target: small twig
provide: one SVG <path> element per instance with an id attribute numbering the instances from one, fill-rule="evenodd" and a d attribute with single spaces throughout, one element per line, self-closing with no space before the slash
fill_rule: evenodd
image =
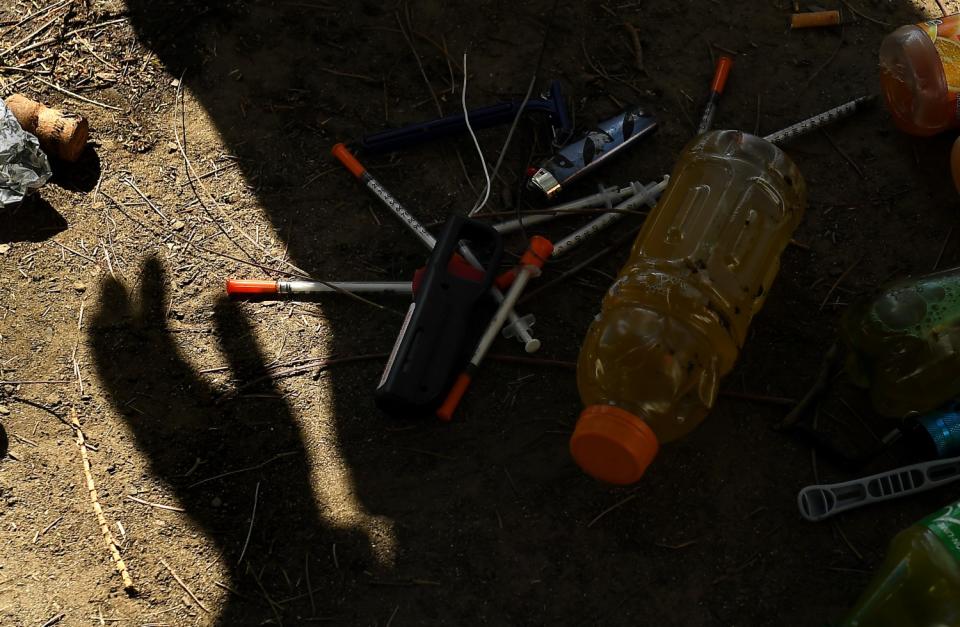
<path id="1" fill-rule="evenodd" d="M 357 79 L 372 84 L 381 84 L 382 80 L 367 76 L 353 73 L 343 72 L 328 68 L 316 67 L 314 69 L 337 76 Z"/>
<path id="2" fill-rule="evenodd" d="M 615 510 L 638 497 L 638 493 L 633 493 L 603 511 L 587 524 L 587 528 L 590 528 L 609 513 Z"/>
<path id="3" fill-rule="evenodd" d="M 122 111 L 122 108 L 89 99 L 85 97 L 70 91 L 38 76 L 34 75 L 33 77 L 38 81 L 62 93 L 67 96 L 83 102 L 111 110 L 118 111 Z"/>
<path id="4" fill-rule="evenodd" d="M 61 0 L 61 1 L 48 6 L 31 13 L 12 25 L 1 33 L 0 36 L 4 36 L 8 33 L 14 30 L 40 16 L 58 8 L 69 2 L 74 0 Z"/>
<path id="5" fill-rule="evenodd" d="M 0 385 L 25 385 L 48 384 L 65 384 L 72 383 L 72 380 L 0 380 Z"/>
<path id="6" fill-rule="evenodd" d="M 108 525 L 98 498 L 87 451 L 86 441 L 76 414 L 76 410 L 71 407 L 71 425 L 75 431 L 78 446 L 80 450 L 87 490 L 93 506 L 94 511 L 100 525 L 103 537 L 109 549 L 117 570 L 121 576 L 125 590 L 131 595 L 135 593 L 135 588 L 124 561 L 120 555 L 117 544 Z"/>
<path id="7" fill-rule="evenodd" d="M 842 397 L 838 398 L 850 414 L 854 416 L 865 430 L 878 444 L 883 444 L 883 439 L 876 434 L 863 417 L 849 403 L 845 398 Z"/>
<path id="8" fill-rule="evenodd" d="M 259 469 L 264 467 L 280 459 L 294 455 L 298 455 L 299 451 L 290 451 L 277 454 L 271 458 L 259 464 L 252 466 L 230 471 L 211 477 L 203 479 L 187 486 L 188 490 L 198 486 L 218 479 Z"/>
<path id="9" fill-rule="evenodd" d="M 102 190 L 101 195 L 109 200 L 120 212 L 125 217 L 144 229 L 151 231 L 159 237 L 172 236 L 197 251 L 207 254 L 223 258 L 269 272 L 286 276 L 297 277 L 317 281 L 332 288 L 337 292 L 376 308 L 382 311 L 391 313 L 400 317 L 404 314 L 391 308 L 382 305 L 328 282 L 316 279 L 301 271 L 296 272 L 268 266 L 253 260 L 244 259 L 206 247 L 201 246 L 190 239 L 175 232 L 169 232 L 165 233 L 132 216 L 128 207 Z M 107 260 L 109 265 L 109 256 Z"/>
<path id="10" fill-rule="evenodd" d="M 51 240 L 53 244 L 55 244 L 62 249 L 75 255 L 82 258 L 94 263 L 97 263 L 96 260 L 90 257 L 64 245 L 54 240 Z"/>
<path id="11" fill-rule="evenodd" d="M 102 63 L 107 67 L 112 70 L 116 71 L 120 71 L 120 68 L 98 55 L 89 41 L 82 37 L 77 39 L 87 50 L 91 55 Z"/>
<path id="12" fill-rule="evenodd" d="M 162 218 L 165 222 L 169 222 L 169 220 L 149 198 L 145 195 L 135 183 L 132 178 L 128 176 L 121 180 L 134 189 L 139 196 L 147 203 L 150 208 Z"/>
<path id="13" fill-rule="evenodd" d="M 861 256 L 848 267 L 836 280 L 828 291 L 820 305 L 818 310 L 823 310 L 829 299 L 835 290 L 843 280 L 860 262 L 864 258 Z"/>
<path id="14" fill-rule="evenodd" d="M 944 240 L 932 269 L 935 272 L 939 266 L 943 256 L 948 243 L 952 235 L 954 229 L 954 225 L 951 225 Z"/>
<path id="15" fill-rule="evenodd" d="M 793 406 L 797 403 L 796 399 L 781 397 L 761 395 L 749 393 L 745 393 L 730 391 L 720 391 L 719 396 L 733 399 L 766 403 L 777 405 Z"/>
<path id="16" fill-rule="evenodd" d="M 625 21 L 624 26 L 630 37 L 634 50 L 634 67 L 640 72 L 644 72 L 643 53 L 639 34 L 635 26 L 630 23 Z"/>
<path id="17" fill-rule="evenodd" d="M 519 305 L 530 300 L 538 294 L 552 287 L 587 267 L 599 259 L 605 256 L 629 240 L 631 241 L 636 233 L 643 226 L 638 226 L 629 230 L 619 237 L 611 244 L 565 272 L 540 286 L 536 289 L 526 293 L 517 303 Z"/>
<path id="18" fill-rule="evenodd" d="M 438 50 L 443 55 L 447 61 L 448 65 L 452 64 L 456 71 L 462 73 L 462 66 L 459 61 L 450 55 L 444 40 L 444 45 L 442 45 L 430 37 L 423 33 L 416 30 L 411 30 L 412 34 L 416 37 L 428 43 Z M 387 32 L 402 33 L 403 31 L 394 28 L 381 26 L 363 26 L 362 30 L 375 30 Z M 455 82 L 452 79 L 453 73 L 451 71 L 451 83 Z"/>
<path id="19" fill-rule="evenodd" d="M 821 129 L 821 132 L 838 154 L 840 154 L 853 168 L 861 178 L 865 178 L 865 174 L 862 168 L 844 151 L 840 147 L 826 131 Z"/>
<path id="20" fill-rule="evenodd" d="M 72 429 L 74 425 L 68 420 L 49 407 L 40 403 L 31 400 L 16 396 L 10 396 L 9 400 L 26 404 L 33 407 L 40 409 L 50 414 L 56 418 L 62 423 Z"/>
<path id="21" fill-rule="evenodd" d="M 245 598 L 242 594 L 234 588 L 218 580 L 213 584 L 231 593 L 240 598 Z"/>
<path id="22" fill-rule="evenodd" d="M 415 578 L 403 580 L 377 580 L 371 579 L 366 582 L 370 585 L 381 586 L 412 587 L 410 586 L 442 586 L 441 582 L 430 580 Z"/>
<path id="23" fill-rule="evenodd" d="M 808 407 L 825 392 L 830 381 L 834 366 L 839 354 L 838 344 L 834 343 L 825 353 L 817 379 L 805 395 L 797 404 L 776 426 L 776 430 L 782 430 L 792 426 L 800 420 Z"/>
<path id="24" fill-rule="evenodd" d="M 237 563 L 242 563 L 251 537 L 254 524 L 257 506 L 260 484 L 259 480 L 256 485 L 250 523 L 243 547 Z"/>
<path id="25" fill-rule="evenodd" d="M 19 48 L 24 44 L 30 41 L 35 37 L 48 28 L 55 22 L 61 18 L 61 16 L 56 16 L 49 20 L 29 34 L 19 40 L 0 52 L 0 57 L 5 56 L 13 50 Z"/>
<path id="26" fill-rule="evenodd" d="M 404 450 L 428 456 L 430 456 L 449 461 L 454 461 L 458 459 L 457 457 L 451 456 L 446 455 L 422 449 L 411 447 L 400 447 L 399 451 L 400 450 Z"/>
<path id="27" fill-rule="evenodd" d="M 697 538 L 692 540 L 686 541 L 678 544 L 672 545 L 661 543 L 655 543 L 654 546 L 667 549 L 674 550 L 679 550 L 695 544 L 699 542 L 701 538 Z"/>
<path id="28" fill-rule="evenodd" d="M 198 202 L 211 221 L 213 221 L 222 234 L 238 249 L 252 261 L 257 263 L 257 259 L 233 238 L 221 221 L 217 219 L 200 193 L 199 188 L 212 200 L 214 200 L 214 205 L 219 208 L 212 196 L 201 181 L 196 178 L 196 174 L 187 152 L 187 142 L 185 101 L 182 91 L 184 78 L 186 71 L 181 73 L 175 95 L 173 124 L 175 142 L 184 162 L 184 170 L 191 188 Z M 252 238 L 239 228 L 233 219 L 225 215 L 226 220 L 235 228 L 253 242 Z M 260 245 L 254 242 L 262 251 L 267 252 Z"/>
<path id="29" fill-rule="evenodd" d="M 127 495 L 127 499 L 141 504 L 155 508 L 160 509 L 177 512 L 185 512 L 186 510 L 180 507 L 154 503 L 143 500 L 131 495 Z"/>
<path id="30" fill-rule="evenodd" d="M 396 11 L 395 17 L 400 28 L 402 34 L 415 59 L 421 75 L 429 91 L 437 109 L 439 116 L 443 118 L 443 111 L 439 100 L 434 89 L 429 80 L 425 71 L 420 57 L 406 29 L 403 24 L 399 11 Z"/>
<path id="31" fill-rule="evenodd" d="M 815 77 L 819 75 L 836 57 L 843 46 L 843 40 L 841 35 L 841 39 L 838 45 L 828 59 L 812 73 L 803 86 L 803 90 L 811 84 Z"/>
<path id="32" fill-rule="evenodd" d="M 30 445 L 34 447 L 39 447 L 39 445 L 34 441 L 24 437 L 12 432 L 8 432 L 10 436 L 25 444 Z"/>
<path id="33" fill-rule="evenodd" d="M 508 469 L 505 466 L 503 469 L 506 476 L 508 480 L 515 495 L 519 498 L 521 495 L 519 490 Z"/>
<path id="34" fill-rule="evenodd" d="M 836 531 L 837 531 L 841 538 L 854 555 L 862 562 L 864 560 L 863 556 L 850 541 L 839 525 L 835 519 L 833 525 Z"/>
<path id="35" fill-rule="evenodd" d="M 274 601 L 267 592 L 255 570 L 247 563 L 247 571 L 254 579 L 268 603 L 279 625 L 282 625 L 282 619 L 276 607 L 282 607 Z"/>
<path id="36" fill-rule="evenodd" d="M 887 22 L 874 18 L 866 14 L 859 10 L 849 2 L 846 0 L 840 0 L 850 11 L 859 16 L 869 21 L 889 29 L 891 25 Z"/>
<path id="37" fill-rule="evenodd" d="M 41 627 L 50 627 L 55 624 L 60 622 L 66 615 L 65 613 L 61 613 L 54 616 L 44 623 Z"/>
<path id="38" fill-rule="evenodd" d="M 35 535 L 33 543 L 36 543 L 39 539 L 41 537 L 62 521 L 65 516 L 61 515 L 41 531 Z"/>
<path id="39" fill-rule="evenodd" d="M 947 16 L 948 12 L 941 0 L 935 0 L 937 5 L 940 9 L 942 13 L 943 16 Z"/>
<path id="40" fill-rule="evenodd" d="M 210 609 L 206 607 L 167 562 L 161 557 L 160 561 L 167 569 L 176 581 L 197 605 L 207 613 L 211 613 Z"/>
<path id="41" fill-rule="evenodd" d="M 311 615 L 316 616 L 316 606 L 311 581 L 309 571 L 309 551 L 305 555 L 305 577 L 311 608 Z"/>
<path id="42" fill-rule="evenodd" d="M 391 627 L 391 626 L 400 606 L 396 605 L 387 622 L 385 627 Z"/>
<path id="43" fill-rule="evenodd" d="M 711 46 L 715 49 L 728 54 L 732 56 L 739 56 L 740 52 L 722 46 L 715 43 L 711 43 Z"/>
<path id="44" fill-rule="evenodd" d="M 759 135 L 761 115 L 761 96 L 762 95 L 758 94 L 756 100 L 756 113 L 754 131 L 754 135 Z"/>

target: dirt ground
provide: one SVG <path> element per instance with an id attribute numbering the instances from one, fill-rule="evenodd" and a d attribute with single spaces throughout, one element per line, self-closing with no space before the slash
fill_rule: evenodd
<path id="1" fill-rule="evenodd" d="M 792 1 L 575 2 L 568 0 L 379 3 L 326 0 L 203 3 L 197 0 L 1 0 L 0 85 L 89 118 L 93 143 L 79 164 L 55 163 L 56 177 L 33 199 L 0 213 L 0 419 L 9 437 L 9 452 L 0 462 L 0 625 L 302 625 L 825 625 L 838 620 L 863 589 L 895 532 L 957 496 L 957 487 L 853 512 L 832 523 L 808 524 L 797 515 L 796 492 L 805 485 L 879 471 L 911 459 L 901 446 L 852 469 L 815 453 L 804 439 L 771 428 L 812 384 L 845 307 L 892 277 L 960 264 L 957 198 L 947 170 L 951 137 L 916 140 L 897 133 L 881 106 L 786 146 L 809 186 L 809 209 L 716 409 L 691 437 L 666 447 L 638 486 L 612 489 L 584 476 L 568 457 L 567 442 L 580 406 L 570 362 L 628 248 L 621 244 L 584 271 L 537 295 L 523 309 L 536 315 L 542 363 L 487 362 L 454 423 L 388 418 L 374 407 L 372 394 L 407 304 L 402 297 L 374 297 L 379 308 L 336 295 L 313 302 L 232 303 L 224 297 L 224 278 L 282 277 L 278 269 L 330 280 L 404 280 L 425 261 L 425 250 L 328 153 L 336 141 L 458 110 L 463 52 L 468 52 L 468 100 L 474 106 L 522 96 L 544 50 L 536 88 L 560 78 L 581 128 L 610 116 L 629 102 L 647 106 L 661 122 L 658 132 L 570 192 L 571 198 L 605 184 L 659 180 L 695 129 L 717 53 L 736 52 L 735 66 L 715 124 L 763 134 L 878 89 L 876 53 L 882 36 L 895 26 L 941 15 L 936 3 L 869 0 L 827 6 L 844 10 L 843 28 L 788 32 Z M 422 221 L 433 225 L 472 206 L 484 181 L 470 140 L 459 137 L 364 160 L 376 177 Z M 863 393 L 838 380 L 817 413 L 817 426 L 846 456 L 863 454 L 892 426 L 872 414 Z M 533 115 L 519 125 L 487 208 L 512 212 L 522 172 L 550 152 L 550 127 Z M 70 417 L 82 424 L 100 503 L 136 587 L 135 597 L 124 592 L 91 505 Z M 585 261 L 641 222 L 635 215 L 545 271 L 544 282 Z M 488 160 L 495 161 L 507 129 L 478 133 Z M 501 338 L 493 352 L 520 356 L 519 344 Z M 576 223 L 568 218 L 541 231 L 559 237 Z M 635 26 L 643 48 L 640 65 L 625 22 Z M 524 248 L 516 235 L 505 243 L 513 254 Z"/>

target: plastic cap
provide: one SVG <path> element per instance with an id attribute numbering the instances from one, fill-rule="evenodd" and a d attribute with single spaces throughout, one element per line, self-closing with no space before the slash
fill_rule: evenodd
<path id="1" fill-rule="evenodd" d="M 733 59 L 728 56 L 722 56 L 718 59 L 710 91 L 722 94 L 731 69 L 733 64 Z"/>
<path id="2" fill-rule="evenodd" d="M 366 172 L 365 168 L 350 151 L 346 145 L 342 143 L 337 143 L 331 150 L 331 154 L 341 162 L 355 177 L 360 178 Z"/>
<path id="3" fill-rule="evenodd" d="M 277 281 L 267 280 L 246 280 L 228 279 L 226 283 L 226 290 L 229 295 L 275 294 L 279 292 Z"/>
<path id="4" fill-rule="evenodd" d="M 588 474 L 595 478 L 612 484 L 627 485 L 638 481 L 657 454 L 659 446 L 657 438 L 651 428 L 639 417 L 622 409 L 607 405 L 592 405 L 583 410 L 570 441 L 570 452 L 577 464 Z"/>
<path id="5" fill-rule="evenodd" d="M 530 241 L 527 249 L 521 258 L 520 265 L 532 265 L 542 269 L 545 262 L 549 259 L 553 252 L 553 243 L 541 236 L 533 236 Z"/>

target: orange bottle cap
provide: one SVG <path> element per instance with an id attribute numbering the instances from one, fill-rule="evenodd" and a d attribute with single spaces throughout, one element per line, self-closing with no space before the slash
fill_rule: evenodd
<path id="1" fill-rule="evenodd" d="M 625 485 L 638 481 L 657 454 L 659 446 L 656 435 L 645 421 L 633 414 L 617 407 L 606 405 L 593 405 L 583 409 L 570 441 L 570 452 L 577 464 L 588 474 L 599 480 L 612 484 Z"/>

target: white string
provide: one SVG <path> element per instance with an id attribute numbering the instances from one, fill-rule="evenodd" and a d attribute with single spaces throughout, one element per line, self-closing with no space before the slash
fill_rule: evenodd
<path id="1" fill-rule="evenodd" d="M 473 215 L 486 204 L 490 194 L 491 182 L 489 173 L 483 153 L 469 119 L 469 113 L 466 102 L 467 80 L 467 53 L 463 54 L 463 76 L 462 105 L 466 126 L 476 148 L 483 170 L 486 182 L 483 196 L 478 201 L 471 210 L 468 215 Z"/>
<path id="2" fill-rule="evenodd" d="M 526 107 L 530 99 L 537 77 L 535 73 L 531 78 L 531 80 L 524 98 L 519 107 L 514 117 L 505 141 L 491 175 L 491 180 L 495 180 L 500 167 L 501 166 L 520 118 Z M 469 214 L 471 217 L 480 211 L 483 207 L 486 201 L 481 202 L 479 197 L 474 209 Z"/>

